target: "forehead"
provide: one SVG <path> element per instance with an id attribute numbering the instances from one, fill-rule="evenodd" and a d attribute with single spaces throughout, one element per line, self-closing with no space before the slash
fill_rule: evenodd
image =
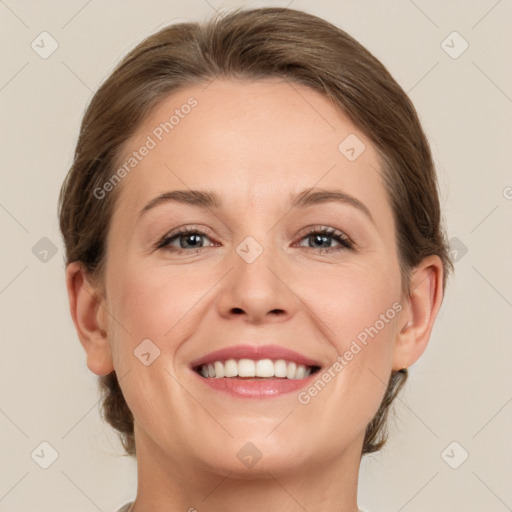
<path id="1" fill-rule="evenodd" d="M 233 81 L 217 79 L 211 83 L 189 86 L 170 95 L 157 105 L 128 142 L 120 161 L 128 171 L 120 184 L 121 193 L 115 210 L 123 209 L 123 216 L 134 215 L 152 198 L 167 191 L 186 188 L 217 190 L 231 206 L 266 210 L 287 201 L 290 195 L 310 187 L 340 188 L 369 203 L 368 208 L 389 209 L 380 174 L 378 155 L 368 138 L 325 96 L 304 86 L 276 79 Z"/>

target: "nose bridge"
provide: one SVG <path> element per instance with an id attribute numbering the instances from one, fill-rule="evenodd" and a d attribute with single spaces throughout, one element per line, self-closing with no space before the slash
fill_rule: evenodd
<path id="1" fill-rule="evenodd" d="M 232 261 L 233 266 L 222 289 L 219 301 L 220 312 L 223 316 L 227 315 L 244 313 L 250 321 L 262 321 L 265 317 L 286 316 L 292 314 L 296 306 L 297 299 L 286 285 L 285 265 L 281 262 L 280 252 L 275 239 L 275 232 L 261 222 L 258 230 L 253 230 L 254 235 L 248 235 L 235 246 Z"/>
<path id="2" fill-rule="evenodd" d="M 254 190 L 246 194 L 244 202 L 246 206 L 247 215 L 243 216 L 238 219 L 236 230 L 239 239 L 235 243 L 234 248 L 236 255 L 233 260 L 238 270 L 244 270 L 250 274 L 254 272 L 254 263 L 260 272 L 269 271 L 266 266 L 272 266 L 272 262 L 277 265 L 279 252 L 276 219 L 280 212 L 272 207 L 268 197 L 264 200 L 261 193 L 256 197 Z"/>
<path id="3" fill-rule="evenodd" d="M 272 291 L 277 292 L 279 287 L 279 280 L 276 275 L 279 267 L 279 251 L 275 241 L 272 231 L 268 233 L 263 228 L 256 234 L 247 236 L 235 247 L 236 257 L 233 258 L 235 267 L 234 270 L 236 282 L 245 283 L 246 286 L 251 288 L 246 290 L 248 295 L 257 296 L 258 294 L 267 295 Z"/>

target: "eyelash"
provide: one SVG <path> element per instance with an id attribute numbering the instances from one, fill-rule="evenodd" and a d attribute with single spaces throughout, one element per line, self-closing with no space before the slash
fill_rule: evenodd
<path id="1" fill-rule="evenodd" d="M 327 227 L 313 229 L 302 236 L 300 240 L 302 240 L 313 235 L 325 235 L 337 241 L 341 245 L 337 247 L 325 248 L 321 248 L 316 251 L 322 254 L 327 253 L 354 248 L 355 244 L 349 237 L 333 228 Z M 209 238 L 208 235 L 202 231 L 192 227 L 188 228 L 183 228 L 176 232 L 164 236 L 154 245 L 155 249 L 165 249 L 175 254 L 180 254 L 184 253 L 193 254 L 200 252 L 208 247 L 202 247 L 195 249 L 180 249 L 168 246 L 170 243 L 184 234 L 195 234 Z M 316 249 L 313 247 L 303 247 L 307 249 Z"/>

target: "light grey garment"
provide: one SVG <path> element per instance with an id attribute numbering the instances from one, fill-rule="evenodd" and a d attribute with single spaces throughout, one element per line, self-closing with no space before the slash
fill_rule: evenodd
<path id="1" fill-rule="evenodd" d="M 131 512 L 131 509 L 133 505 L 133 502 L 128 502 L 119 509 L 118 510 L 117 512 Z"/>

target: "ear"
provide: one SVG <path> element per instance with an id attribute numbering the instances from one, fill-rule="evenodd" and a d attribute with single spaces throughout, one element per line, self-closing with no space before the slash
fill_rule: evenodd
<path id="1" fill-rule="evenodd" d="M 71 316 L 73 320 L 79 339 L 87 354 L 87 365 L 90 370 L 97 375 L 106 375 L 114 369 L 110 347 L 107 336 L 107 314 L 104 297 L 101 292 L 89 283 L 88 274 L 82 263 L 78 262 L 72 262 L 66 268 L 66 282 Z"/>
<path id="2" fill-rule="evenodd" d="M 419 359 L 428 344 L 433 326 L 442 302 L 443 294 L 443 267 L 441 259 L 436 254 L 427 257 L 415 268 L 411 277 L 409 294 L 405 302 L 400 318 L 399 331 L 395 342 L 393 360 L 393 371 L 410 366 Z"/>

